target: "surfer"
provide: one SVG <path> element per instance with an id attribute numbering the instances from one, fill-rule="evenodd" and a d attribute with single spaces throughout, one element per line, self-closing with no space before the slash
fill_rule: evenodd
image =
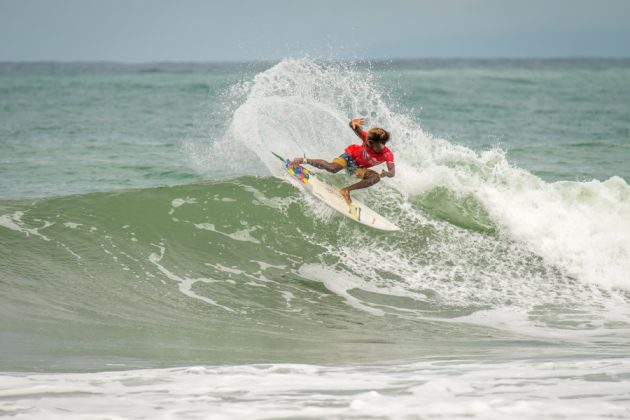
<path id="1" fill-rule="evenodd" d="M 354 144 L 348 146 L 340 156 L 335 158 L 330 162 L 320 159 L 312 159 L 304 157 L 294 158 L 291 163 L 295 165 L 306 164 L 332 173 L 336 173 L 345 168 L 350 173 L 361 179 L 359 182 L 343 188 L 338 191 L 348 204 L 352 202 L 349 191 L 369 187 L 379 182 L 381 177 L 395 177 L 394 155 L 386 145 L 390 136 L 388 132 L 382 128 L 376 127 L 371 128 L 367 132 L 362 129 L 364 118 L 357 118 L 348 123 L 350 127 L 362 141 L 362 145 Z M 381 163 L 386 163 L 387 169 L 383 169 L 380 174 L 370 168 Z"/>

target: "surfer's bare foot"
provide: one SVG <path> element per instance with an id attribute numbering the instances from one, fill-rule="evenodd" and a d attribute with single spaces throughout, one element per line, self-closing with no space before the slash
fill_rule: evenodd
<path id="1" fill-rule="evenodd" d="M 343 188 L 339 190 L 340 195 L 343 197 L 346 202 L 346 203 L 350 205 L 352 202 L 351 198 L 350 197 L 350 193 L 348 189 L 347 188 Z"/>

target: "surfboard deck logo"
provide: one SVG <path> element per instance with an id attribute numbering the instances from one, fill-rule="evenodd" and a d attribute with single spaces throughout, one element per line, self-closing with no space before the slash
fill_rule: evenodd
<path id="1" fill-rule="evenodd" d="M 348 204 L 339 193 L 337 188 L 325 182 L 318 179 L 315 174 L 301 165 L 292 165 L 289 160 L 283 158 L 278 154 L 271 152 L 282 161 L 287 172 L 306 190 L 335 210 L 347 217 L 361 224 L 383 231 L 400 231 L 399 227 L 358 200 L 353 198 L 352 204 Z"/>

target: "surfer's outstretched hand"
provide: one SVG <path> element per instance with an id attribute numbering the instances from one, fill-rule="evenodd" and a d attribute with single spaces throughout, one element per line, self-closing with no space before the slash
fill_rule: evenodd
<path id="1" fill-rule="evenodd" d="M 360 127 L 363 126 L 364 122 L 364 118 L 360 117 L 362 118 L 357 118 L 352 120 L 351 123 L 351 127 L 354 131 L 355 130 Z"/>
<path id="2" fill-rule="evenodd" d="M 293 165 L 297 165 L 304 164 L 306 160 L 304 157 L 297 157 L 293 159 L 292 159 L 290 163 Z"/>

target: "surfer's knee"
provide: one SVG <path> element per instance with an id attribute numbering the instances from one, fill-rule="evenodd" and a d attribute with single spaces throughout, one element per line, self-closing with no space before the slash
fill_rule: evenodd
<path id="1" fill-rule="evenodd" d="M 343 166 L 335 162 L 331 162 L 329 167 L 329 171 L 333 173 L 336 173 L 340 171 L 345 168 Z"/>
<path id="2" fill-rule="evenodd" d="M 380 180 L 380 175 L 376 172 L 372 170 L 367 170 L 364 175 L 363 179 L 369 182 L 369 185 L 373 185 L 379 182 Z"/>

